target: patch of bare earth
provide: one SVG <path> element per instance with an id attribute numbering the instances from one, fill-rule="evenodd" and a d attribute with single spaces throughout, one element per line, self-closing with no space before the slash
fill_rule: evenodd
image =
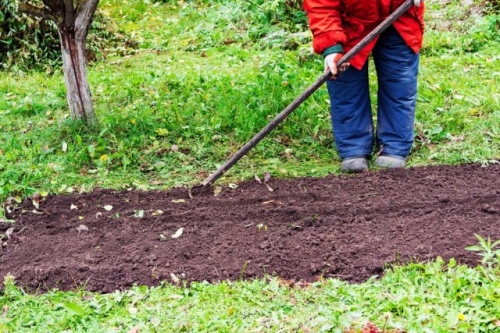
<path id="1" fill-rule="evenodd" d="M 0 276 L 14 275 L 19 285 L 31 290 L 55 288 L 66 290 L 84 286 L 89 290 L 103 292 L 129 288 L 134 284 L 157 285 L 163 281 L 215 281 L 258 278 L 268 274 L 294 280 L 312 281 L 321 277 L 339 278 L 351 282 L 359 282 L 383 273 L 383 269 L 392 263 L 412 260 L 427 261 L 441 255 L 444 259 L 455 258 L 459 263 L 477 265 L 479 257 L 464 248 L 477 242 L 474 234 L 500 240 L 500 165 L 495 164 L 487 167 L 476 165 L 429 167 L 373 172 L 359 175 L 287 180 L 272 179 L 266 184 L 255 181 L 241 183 L 236 189 L 225 187 L 216 197 L 212 188 L 189 199 L 187 188 L 156 192 L 96 190 L 92 193 L 49 196 L 36 207 L 27 199 L 14 213 L 14 231 L 0 249 Z M 0 234 L 13 225 L 0 224 Z"/>
<path id="2" fill-rule="evenodd" d="M 477 3 L 472 0 L 460 0 L 460 7 L 451 0 L 435 0 L 435 3 L 439 3 L 439 9 L 432 10 L 432 6 L 427 6 L 426 9 L 427 16 L 426 23 L 427 28 L 438 31 L 454 31 L 457 33 L 461 33 L 464 28 L 470 25 L 465 23 L 468 21 L 476 21 L 482 17 L 484 4 Z M 449 13 L 448 8 L 450 8 L 451 13 Z"/>

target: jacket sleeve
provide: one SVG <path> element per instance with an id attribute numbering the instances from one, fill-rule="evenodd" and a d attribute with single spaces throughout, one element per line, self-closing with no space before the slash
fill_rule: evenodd
<path id="1" fill-rule="evenodd" d="M 341 13 L 343 12 L 343 8 L 342 1 L 338 0 L 304 0 L 303 7 L 308 16 L 310 29 L 313 35 L 313 48 L 316 53 L 321 54 L 327 49 L 333 46 L 345 44 L 346 40 L 346 36 L 342 27 Z"/>

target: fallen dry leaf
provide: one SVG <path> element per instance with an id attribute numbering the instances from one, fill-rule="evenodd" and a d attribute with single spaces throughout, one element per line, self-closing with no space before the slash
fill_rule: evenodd
<path id="1" fill-rule="evenodd" d="M 181 281 L 180 280 L 174 273 L 170 273 L 170 276 L 173 282 L 177 284 Z"/>
<path id="2" fill-rule="evenodd" d="M 222 191 L 222 187 L 218 186 L 216 188 L 215 186 L 214 192 L 214 196 L 218 196 L 220 195 Z"/>
<path id="3" fill-rule="evenodd" d="M 156 216 L 161 215 L 164 213 L 162 210 L 157 210 L 153 212 L 152 215 L 152 216 Z"/>
<path id="4" fill-rule="evenodd" d="M 8 239 L 10 239 L 12 234 L 13 234 L 14 228 L 8 228 L 5 233 L 5 235 L 6 235 Z"/>
<path id="5" fill-rule="evenodd" d="M 279 206 L 283 205 L 283 202 L 274 200 L 268 200 L 270 201 L 266 201 L 261 204 L 268 205 L 266 204 L 271 204 L 271 203 Z"/>
<path id="6" fill-rule="evenodd" d="M 80 225 L 76 228 L 78 232 L 78 234 L 81 234 L 79 233 L 83 231 L 87 231 L 90 229 L 85 225 L 82 224 Z"/>
<path id="7" fill-rule="evenodd" d="M 182 228 L 180 228 L 170 237 L 173 238 L 178 238 L 183 234 L 184 228 L 180 227 Z"/>
<path id="8" fill-rule="evenodd" d="M 270 180 L 271 176 L 269 172 L 265 172 L 264 179 L 264 183 L 266 183 Z"/>
<path id="9" fill-rule="evenodd" d="M 185 203 L 185 200 L 183 199 L 174 199 L 170 202 L 175 203 Z"/>
<path id="10" fill-rule="evenodd" d="M 4 202 L 5 205 L 10 205 L 16 201 L 17 202 L 15 197 L 11 196 L 7 198 Z"/>

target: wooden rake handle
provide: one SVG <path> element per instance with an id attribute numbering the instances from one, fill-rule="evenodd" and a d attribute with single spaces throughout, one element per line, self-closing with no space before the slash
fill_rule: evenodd
<path id="1" fill-rule="evenodd" d="M 273 130 L 294 111 L 321 86 L 331 77 L 330 69 L 326 69 L 324 73 L 312 84 L 308 87 L 291 103 L 238 151 L 219 168 L 204 180 L 201 185 L 204 187 L 213 183 L 218 179 L 244 156 L 265 137 Z M 421 0 L 406 0 L 403 4 L 390 15 L 340 59 L 337 63 L 337 68 L 341 68 L 341 65 L 347 63 L 360 51 L 385 30 L 405 12 L 414 5 L 418 6 Z"/>

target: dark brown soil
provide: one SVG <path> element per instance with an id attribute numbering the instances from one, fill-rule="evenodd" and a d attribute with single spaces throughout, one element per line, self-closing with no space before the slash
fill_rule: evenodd
<path id="1" fill-rule="evenodd" d="M 477 165 L 432 167 L 372 172 L 363 175 L 287 180 L 270 179 L 268 185 L 254 181 L 241 183 L 236 189 L 226 187 L 216 197 L 212 188 L 189 199 L 187 188 L 158 192 L 96 190 L 92 193 L 55 196 L 48 196 L 36 210 L 31 200 L 25 202 L 14 213 L 16 221 L 11 239 L 0 249 L 0 276 L 14 274 L 20 286 L 45 289 L 49 288 L 72 289 L 85 285 L 88 290 L 104 292 L 127 288 L 134 284 L 157 285 L 162 281 L 212 281 L 246 279 L 274 275 L 293 280 L 312 281 L 322 276 L 339 278 L 352 282 L 361 282 L 374 275 L 380 275 L 388 264 L 412 260 L 425 261 L 440 256 L 446 260 L 453 257 L 460 263 L 476 265 L 480 256 L 464 249 L 478 242 L 473 234 L 500 240 L 500 165 L 494 164 L 485 168 Z M 0 223 L 0 234 L 13 225 Z M 185 229 L 179 238 L 171 238 L 181 227 Z M 105 209 L 106 204 L 113 206 L 110 211 Z"/>

